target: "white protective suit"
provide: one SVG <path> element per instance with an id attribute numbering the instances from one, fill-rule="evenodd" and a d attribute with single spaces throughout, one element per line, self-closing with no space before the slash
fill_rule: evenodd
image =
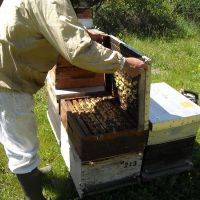
<path id="1" fill-rule="evenodd" d="M 78 21 L 70 0 L 5 0 L 0 8 L 0 102 L 0 141 L 4 146 L 7 155 L 9 159 L 9 167 L 11 171 L 17 174 L 21 174 L 30 172 L 38 165 L 39 159 L 37 155 L 38 142 L 36 134 L 37 130 L 34 114 L 32 110 L 33 106 L 33 99 L 32 95 L 40 89 L 44 84 L 47 73 L 56 62 L 59 53 L 72 64 L 87 70 L 102 73 L 112 73 L 119 69 L 124 64 L 124 58 L 120 53 L 110 50 L 91 40 L 88 34 Z"/>

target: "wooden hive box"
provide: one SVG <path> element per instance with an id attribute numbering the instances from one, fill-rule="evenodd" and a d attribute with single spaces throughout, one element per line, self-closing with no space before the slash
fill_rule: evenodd
<path id="1" fill-rule="evenodd" d="M 74 148 L 74 146 L 71 141 L 65 128 L 61 122 L 61 153 L 72 178 L 77 191 L 80 197 L 81 198 L 111 190 L 120 187 L 135 183 L 138 183 L 140 175 L 142 163 L 142 159 L 143 155 L 141 154 L 133 153 L 121 154 L 105 158 L 95 160 L 87 161 L 82 161 Z"/>
<path id="2" fill-rule="evenodd" d="M 132 183 L 137 181 L 140 176 L 144 151 L 148 136 L 149 120 L 149 103 L 150 81 L 150 69 L 147 71 L 143 71 L 142 74 L 134 78 L 137 83 L 135 87 L 137 91 L 134 103 L 136 109 L 131 113 L 126 112 L 125 108 L 120 108 L 120 98 L 118 98 L 120 91 L 116 83 L 116 75 L 105 75 L 104 83 L 102 86 L 78 88 L 61 89 L 57 89 L 52 82 L 51 76 L 47 77 L 49 96 L 49 102 L 48 115 L 51 114 L 49 118 L 52 127 L 54 131 L 55 136 L 59 138 L 59 143 L 61 146 L 61 153 L 69 170 L 80 197 L 81 197 L 111 189 Z M 120 130 L 117 128 L 100 132 L 105 129 L 98 129 L 99 132 L 91 132 L 81 120 L 77 118 L 77 113 L 72 112 L 81 105 L 77 101 L 84 100 L 98 99 L 102 99 L 101 103 L 96 106 L 96 110 L 101 110 L 102 104 L 108 97 L 111 101 L 105 102 L 105 106 L 113 106 L 107 109 L 109 115 L 113 109 L 122 115 L 120 119 L 124 122 L 129 121 L 126 128 Z M 143 55 L 112 36 L 108 36 L 103 43 L 106 47 L 119 51 L 125 56 L 132 56 L 144 59 Z M 112 123 L 109 120 L 107 124 Z M 94 112 L 92 115 L 97 116 Z M 62 118 L 60 123 L 57 122 Z M 55 127 L 59 124 L 59 128 Z M 57 115 L 53 110 L 56 111 Z"/>
<path id="3" fill-rule="evenodd" d="M 195 141 L 195 137 L 198 129 L 200 118 L 200 107 L 185 97 L 177 91 L 165 83 L 157 83 L 151 84 L 150 101 L 150 130 L 149 134 L 148 143 L 145 149 L 145 155 L 143 161 L 143 170 L 142 174 L 143 180 L 149 180 L 157 177 L 162 175 L 176 173 L 191 169 L 192 165 L 192 155 L 193 145 Z"/>
<path id="4" fill-rule="evenodd" d="M 61 56 L 59 56 L 57 64 L 51 71 L 50 69 L 50 75 L 52 82 L 54 85 L 56 89 L 61 89 L 80 88 L 90 87 L 99 86 L 103 86 L 104 84 L 104 74 L 96 73 L 85 70 L 72 65 L 68 62 Z"/>
<path id="5" fill-rule="evenodd" d="M 56 89 L 54 82 L 50 74 L 52 72 L 50 72 L 47 77 L 47 82 L 48 102 L 48 107 L 47 116 L 49 120 L 50 124 L 56 139 L 59 145 L 61 144 L 61 126 L 60 107 L 60 103 L 61 99 L 69 98 L 73 97 L 88 96 L 93 95 L 96 93 L 101 94 L 99 93 L 104 93 L 105 89 L 105 85 L 93 87 L 78 88 L 62 89 Z"/>
<path id="6" fill-rule="evenodd" d="M 74 97 L 61 100 L 61 119 L 78 154 L 81 160 L 86 161 L 97 159 L 130 152 L 136 152 L 142 154 L 147 140 L 147 135 L 149 116 L 149 106 L 150 70 L 142 71 L 142 74 L 134 78 L 135 83 L 136 96 L 132 103 L 136 106 L 132 108 L 132 113 L 126 108 L 124 109 L 120 108 L 121 103 L 118 98 L 119 87 L 115 84 L 116 77 L 112 75 L 106 75 L 105 81 L 105 94 L 99 94 L 97 93 L 93 94 L 93 99 L 100 98 L 99 106 L 94 104 L 94 113 L 90 113 L 90 111 L 84 111 L 87 106 L 87 100 L 91 102 L 91 98 L 86 96 L 78 98 Z M 82 117 L 87 112 L 88 115 L 93 115 L 96 121 L 100 121 L 100 116 L 103 120 L 103 114 L 97 115 L 101 109 L 101 105 L 109 110 L 107 114 L 112 113 L 112 109 L 117 109 L 117 110 L 113 118 L 117 118 L 117 113 L 122 114 L 121 121 L 129 121 L 131 125 L 124 128 L 120 128 L 117 130 L 106 130 L 105 125 L 106 121 L 99 123 L 98 130 L 94 133 L 90 127 L 91 123 L 86 123 Z M 143 57 L 143 55 L 132 49 L 122 42 L 112 36 L 106 38 L 104 45 L 111 49 L 119 51 L 125 56 Z M 100 103 L 105 101 L 103 99 L 109 96 L 115 105 L 107 101 L 106 105 Z M 83 108 L 80 108 L 80 101 L 84 102 Z M 114 129 L 117 128 L 113 124 Z M 95 109 L 99 110 L 96 113 Z"/>

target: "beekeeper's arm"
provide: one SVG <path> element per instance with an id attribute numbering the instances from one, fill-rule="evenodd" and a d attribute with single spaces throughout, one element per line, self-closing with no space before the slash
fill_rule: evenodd
<path id="1" fill-rule="evenodd" d="M 128 66 L 128 61 L 118 52 L 110 50 L 95 42 L 91 40 L 90 36 L 78 21 L 74 10 L 69 0 L 41 0 L 43 1 L 35 0 L 36 4 L 34 6 L 33 11 L 37 25 L 40 31 L 43 35 L 57 50 L 62 56 L 72 64 L 79 67 L 90 71 L 102 73 L 112 73 L 119 69 L 123 67 L 125 62 Z"/>

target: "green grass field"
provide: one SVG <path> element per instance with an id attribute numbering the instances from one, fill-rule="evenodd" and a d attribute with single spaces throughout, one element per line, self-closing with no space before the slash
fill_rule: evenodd
<path id="1" fill-rule="evenodd" d="M 200 38 L 199 34 L 195 34 L 188 38 L 171 40 L 163 39 L 154 39 L 146 38 L 142 39 L 132 36 L 126 36 L 126 42 L 133 47 L 148 55 L 152 60 L 152 82 L 166 82 L 170 85 L 178 90 L 182 88 L 194 90 L 200 94 Z M 193 154 L 194 168 L 191 172 L 187 172 L 177 175 L 163 177 L 149 183 L 138 185 L 133 185 L 93 197 L 87 199 L 106 200 L 127 200 L 131 199 L 138 200 L 200 200 L 200 132 L 198 132 Z M 41 159 L 41 166 L 45 166 L 46 164 L 50 164 L 53 166 L 53 170 L 45 180 L 46 184 L 44 191 L 45 196 L 49 199 L 56 200 L 75 200 L 79 198 L 69 174 L 60 153 L 60 149 L 56 142 L 46 116 L 47 106 L 47 93 L 44 87 L 35 97 L 36 104 L 35 111 L 36 115 L 37 115 L 40 144 L 39 154 Z M 2 145 L 0 148 L 0 200 L 18 200 L 23 199 L 22 191 L 14 175 L 10 173 L 7 164 L 7 159 L 4 153 Z"/>

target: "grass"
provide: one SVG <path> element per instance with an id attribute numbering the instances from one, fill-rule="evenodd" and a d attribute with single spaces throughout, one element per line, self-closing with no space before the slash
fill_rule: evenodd
<path id="1" fill-rule="evenodd" d="M 152 60 L 152 82 L 166 82 L 170 85 L 178 90 L 182 88 L 193 90 L 200 93 L 200 40 L 199 34 L 196 34 L 189 38 L 169 40 L 162 38 L 158 39 L 140 38 L 128 35 L 125 39 L 128 44 L 149 56 Z M 89 198 L 87 199 L 106 200 L 125 200 L 129 199 L 140 200 L 199 200 L 200 192 L 200 132 L 198 132 L 193 154 L 194 169 L 190 172 L 169 176 L 162 177 L 149 183 L 134 185 Z M 35 96 L 35 103 L 36 101 L 35 112 L 37 117 L 40 143 L 39 153 L 41 160 L 41 166 L 48 164 L 53 165 L 53 170 L 49 176 L 45 179 L 46 185 L 44 189 L 44 194 L 48 199 L 73 200 L 79 199 L 69 174 L 62 158 L 59 147 L 57 144 L 52 132 L 46 116 L 47 106 L 47 93 L 44 87 Z M 0 200 L 18 200 L 23 199 L 22 191 L 14 175 L 10 173 L 7 167 L 7 159 L 4 153 L 2 145 L 0 148 Z"/>

